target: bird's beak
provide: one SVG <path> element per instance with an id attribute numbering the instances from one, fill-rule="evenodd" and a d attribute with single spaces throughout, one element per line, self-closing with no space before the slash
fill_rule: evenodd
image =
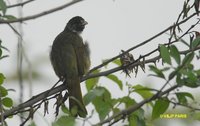
<path id="1" fill-rule="evenodd" d="M 84 20 L 83 25 L 87 25 L 89 23 L 85 21 Z"/>

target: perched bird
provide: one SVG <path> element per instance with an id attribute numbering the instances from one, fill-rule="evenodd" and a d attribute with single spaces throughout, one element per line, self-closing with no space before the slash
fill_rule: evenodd
<path id="1" fill-rule="evenodd" d="M 87 111 L 84 105 L 80 86 L 80 78 L 85 74 L 88 72 L 90 65 L 89 48 L 88 43 L 84 43 L 82 38 L 80 34 L 84 29 L 87 24 L 87 23 L 82 17 L 78 16 L 76 16 L 69 20 L 69 21 L 64 29 L 54 40 L 50 54 L 50 59 L 55 72 L 58 77 L 66 84 L 69 96 L 69 108 L 70 110 L 74 115 L 75 116 L 79 115 L 81 117 L 86 117 L 87 113 Z"/>

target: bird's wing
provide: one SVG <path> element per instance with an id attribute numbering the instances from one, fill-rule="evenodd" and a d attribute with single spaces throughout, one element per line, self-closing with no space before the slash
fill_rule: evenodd
<path id="1" fill-rule="evenodd" d="M 61 48 L 62 52 L 61 50 L 60 54 L 62 58 L 63 56 L 62 63 L 63 68 L 61 68 L 65 71 L 66 77 L 66 78 L 70 78 L 76 76 L 78 76 L 78 71 L 77 62 L 76 53 L 72 44 L 68 43 L 65 43 Z"/>
<path id="2" fill-rule="evenodd" d="M 85 52 L 86 54 L 84 45 L 81 41 L 81 44 L 79 46 L 75 46 L 74 48 L 76 53 L 77 61 L 77 63 L 79 75 L 80 76 L 84 75 L 86 72 L 86 68 L 85 64 L 86 60 L 87 60 L 85 56 L 86 55 Z"/>
<path id="3" fill-rule="evenodd" d="M 63 64 L 63 68 L 66 72 L 67 76 L 65 78 L 67 83 L 69 98 L 69 104 L 70 110 L 77 109 L 77 113 L 73 113 L 76 115 L 78 114 L 81 117 L 85 117 L 87 115 L 87 111 L 85 107 L 83 102 L 81 90 L 80 83 L 79 73 L 78 66 L 78 62 L 76 53 L 75 49 L 73 45 L 69 43 L 65 43 L 65 44 L 62 48 L 63 52 L 62 50 L 61 56 L 64 57 Z"/>

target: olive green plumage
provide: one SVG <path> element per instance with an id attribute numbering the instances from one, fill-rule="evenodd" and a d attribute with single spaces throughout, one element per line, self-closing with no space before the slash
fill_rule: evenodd
<path id="1" fill-rule="evenodd" d="M 65 80 L 67 87 L 69 95 L 69 106 L 71 111 L 73 111 L 72 113 L 77 111 L 77 113 L 75 113 L 75 116 L 78 115 L 81 117 L 85 117 L 87 115 L 87 111 L 85 107 L 82 99 L 82 95 L 80 85 L 80 78 L 85 74 L 86 74 L 89 69 L 90 65 L 89 50 L 88 44 L 86 42 L 84 45 L 82 37 L 81 38 L 80 34 L 83 30 L 86 24 L 87 24 L 84 19 L 78 16 L 76 16 L 69 21 L 63 32 L 60 33 L 55 39 L 53 43 L 52 48 L 50 55 L 51 62 L 53 67 L 56 74 L 61 80 Z"/>

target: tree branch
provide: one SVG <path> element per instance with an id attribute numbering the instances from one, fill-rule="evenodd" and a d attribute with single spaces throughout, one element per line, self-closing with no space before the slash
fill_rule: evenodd
<path id="1" fill-rule="evenodd" d="M 191 109 L 191 110 L 200 111 L 200 108 L 196 108 L 192 106 L 180 103 L 169 100 L 167 100 L 171 103 L 175 105 L 174 106 L 178 105 L 184 107 Z"/>
<path id="2" fill-rule="evenodd" d="M 122 66 L 116 67 L 112 69 L 98 73 L 94 74 L 88 74 L 88 75 L 83 77 L 82 80 L 83 81 L 88 79 L 97 77 L 106 76 L 110 74 L 114 73 L 123 69 L 131 65 L 134 66 L 132 67 L 138 66 L 144 63 L 146 64 L 150 63 L 154 63 L 161 58 L 159 57 L 161 56 L 156 56 L 150 59 L 148 59 L 144 61 L 140 62 L 139 59 L 141 58 L 139 58 L 135 61 L 125 66 Z M 189 52 L 195 51 L 200 49 L 200 46 L 194 49 L 190 49 L 183 51 L 180 52 L 180 54 L 185 55 Z"/>
<path id="3" fill-rule="evenodd" d="M 3 114 L 5 118 L 9 116 L 13 115 L 13 113 L 17 114 L 21 110 L 25 108 L 29 107 L 46 98 L 47 97 L 62 91 L 66 89 L 65 85 L 61 85 L 53 89 L 48 90 L 37 95 L 33 97 L 29 100 L 26 102 L 21 104 L 16 107 L 12 108 L 12 109 L 7 111 Z M 105 76 L 118 71 L 122 70 L 122 69 L 127 67 L 131 65 L 134 66 L 142 65 L 141 64 L 140 60 L 141 58 L 140 56 L 137 60 L 131 63 L 126 66 L 122 66 L 111 69 L 107 71 L 102 72 L 95 74 L 89 74 L 83 77 L 81 81 L 83 81 L 92 78 L 103 76 Z M 159 57 L 161 56 L 156 56 L 156 57 L 149 59 L 146 60 L 141 63 L 143 63 L 147 64 L 148 63 L 153 63 L 161 58 Z M 182 23 L 185 22 L 195 15 L 196 14 L 193 14 L 183 21 L 182 20 Z M 185 54 L 190 51 L 195 51 L 193 50 L 188 50 L 180 52 L 181 54 Z M 152 40 L 154 38 L 151 38 L 143 42 L 143 44 Z M 138 46 L 132 47 L 132 49 L 135 48 L 139 47 L 141 45 L 136 45 Z M 147 54 L 143 56 L 143 58 L 149 56 L 149 52 L 148 55 Z M 155 36 L 161 35 L 161 33 L 156 35 Z M 199 47 L 195 50 L 200 49 L 200 47 Z M 126 51 L 129 52 L 130 50 L 130 49 Z M 181 22 L 179 23 L 180 25 L 181 23 Z M 172 27 L 171 25 L 170 27 Z M 162 33 L 164 33 L 163 31 Z M 119 54 L 118 56 L 120 56 Z M 100 64 L 99 66 L 101 66 Z M 95 68 L 97 68 L 96 66 Z M 184 34 L 185 36 L 185 33 Z"/>
<path id="4" fill-rule="evenodd" d="M 74 0 L 61 6 L 59 6 L 55 8 L 42 12 L 37 14 L 25 17 L 15 19 L 9 20 L 5 20 L 1 19 L 0 22 L 0 24 L 4 24 L 11 23 L 21 22 L 29 20 L 38 18 L 49 14 L 60 10 L 70 6 L 79 2 L 84 1 L 82 0 Z"/>
<path id="5" fill-rule="evenodd" d="M 3 107 L 2 98 L 2 94 L 0 92 L 0 109 L 1 117 L 0 115 L 1 119 L 0 118 L 1 122 L 1 125 L 4 126 L 4 121 L 5 123 L 4 119 L 4 116 L 2 115 L 3 113 Z"/>
<path id="6" fill-rule="evenodd" d="M 42 100 L 45 99 L 45 98 L 60 92 L 67 89 L 68 88 L 64 85 L 66 84 L 61 84 L 63 85 L 60 85 L 52 89 L 52 88 L 37 95 L 32 97 L 32 98 L 27 101 L 26 102 L 19 105 L 9 110 L 5 111 L 5 113 L 3 113 L 4 118 L 6 118 L 12 115 L 14 115 L 20 112 L 20 110 L 24 109 L 25 108 L 30 107 Z M 96 77 L 105 76 L 112 73 L 122 70 L 123 67 L 118 67 L 114 68 L 110 70 L 103 72 L 95 74 L 90 74 L 82 78 L 81 81 L 82 82 L 88 79 L 94 78 Z M 160 56 L 156 56 L 156 57 L 149 59 L 145 61 L 145 64 L 154 62 L 158 60 L 159 58 L 160 60 Z M 191 50 L 188 50 L 180 52 L 181 54 L 185 54 L 191 51 L 194 51 L 194 49 L 189 49 Z M 140 62 L 136 62 L 131 65 L 137 66 L 141 64 Z M 196 50 L 200 49 L 200 47 L 199 47 L 197 48 L 196 49 Z M 125 65 L 124 67 L 126 67 Z"/>
<path id="7" fill-rule="evenodd" d="M 178 23 L 174 25 L 172 25 L 162 31 L 158 33 L 152 37 L 146 40 L 131 48 L 130 48 L 122 53 L 106 61 L 90 70 L 89 74 L 90 73 L 91 73 L 96 70 L 106 65 L 116 59 L 121 57 L 123 55 L 135 49 L 148 43 L 161 35 L 172 29 L 173 27 L 178 26 L 184 23 L 190 19 L 191 18 L 195 16 L 196 14 L 197 16 L 197 13 L 193 13 L 193 14 L 189 16 L 185 19 Z"/>
<path id="8" fill-rule="evenodd" d="M 14 114 L 15 114 L 19 113 L 17 112 L 25 108 L 30 107 L 35 104 L 44 99 L 48 96 L 50 96 L 57 93 L 62 91 L 66 89 L 66 86 L 63 84 L 59 86 L 54 88 L 55 89 L 45 91 L 35 96 L 34 96 L 30 99 L 24 103 L 21 104 L 7 111 L 6 110 L 4 114 L 3 112 L 3 116 L 6 118 Z"/>
<path id="9" fill-rule="evenodd" d="M 53 89 L 48 90 L 41 93 L 35 96 L 34 96 L 29 100 L 9 110 L 2 114 L 4 118 L 6 118 L 12 115 L 14 115 L 20 112 L 24 109 L 28 107 L 30 107 L 42 100 L 52 95 L 60 92 L 66 89 L 67 87 L 63 84 L 59 86 L 58 86 Z M 145 41 L 129 49 L 123 53 L 114 57 L 106 62 L 103 63 L 98 66 L 93 68 L 90 72 L 100 68 L 103 66 L 116 59 L 128 52 L 129 52 L 134 49 L 144 45 L 166 32 L 174 27 L 174 25 L 172 25 L 161 32 L 152 37 Z M 121 115 L 127 114 L 127 112 L 132 112 L 136 110 L 139 107 L 143 106 L 144 104 L 153 100 L 156 100 L 153 97 L 151 98 L 144 100 L 136 105 L 131 107 L 116 114 L 100 123 L 104 124 L 105 123 Z M 14 20 L 10 22 L 3 22 L 6 23 L 11 23 L 23 21 L 33 19 L 47 14 L 69 6 L 78 2 L 82 1 L 84 0 L 75 0 L 77 1 L 72 1 L 72 2 L 56 8 L 52 9 L 53 10 L 43 12 L 36 16 L 31 17 L 31 16 L 24 18 Z M 85 76 L 80 80 L 83 81 L 84 81 L 88 79 L 103 76 L 105 76 L 112 73 L 119 71 L 128 66 L 127 64 L 127 66 L 123 66 L 114 68 L 100 73 L 94 74 L 89 74 Z M 142 62 L 140 62 L 140 58 L 134 62 L 130 63 L 129 65 L 137 66 L 141 64 L 141 63 L 145 64 L 154 62 L 161 58 L 159 57 L 161 56 L 156 56 L 156 57 L 149 59 L 145 60 Z M 188 20 L 196 15 L 198 13 L 194 13 L 187 18 L 176 24 L 177 26 L 182 24 L 186 22 Z M 190 51 L 195 51 L 193 50 L 187 50 L 180 53 L 182 53 L 182 54 L 186 53 Z M 160 93 L 159 96 L 166 94 L 163 92 Z M 200 47 L 199 47 L 195 50 L 200 49 Z M 149 55 L 144 55 L 145 57 Z M 166 89 L 165 93 L 167 91 Z M 1 24 L 1 19 L 0 22 Z"/>
<path id="10" fill-rule="evenodd" d="M 24 2 L 11 5 L 7 6 L 7 8 L 11 8 L 20 6 L 24 6 L 24 5 L 34 1 L 36 0 L 26 0 L 28 1 L 24 1 Z"/>
<path id="11" fill-rule="evenodd" d="M 130 114 L 131 113 L 135 111 L 139 108 L 140 108 L 145 104 L 150 102 L 158 98 L 159 98 L 164 95 L 177 88 L 178 86 L 179 85 L 175 85 L 171 87 L 163 92 L 162 92 L 158 94 L 153 95 L 152 97 L 144 100 L 140 102 L 135 105 L 131 106 L 128 108 L 121 111 L 106 119 L 92 126 L 100 126 L 106 123 L 110 122 L 114 119 L 119 117 L 123 117 Z"/>

